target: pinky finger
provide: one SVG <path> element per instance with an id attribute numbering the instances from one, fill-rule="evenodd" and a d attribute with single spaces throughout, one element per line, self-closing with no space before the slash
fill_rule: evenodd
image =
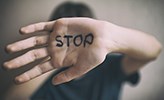
<path id="1" fill-rule="evenodd" d="M 33 68 L 26 72 L 20 75 L 15 78 L 15 82 L 18 84 L 26 82 L 43 74 L 49 71 L 54 69 L 55 68 L 51 65 L 50 61 L 46 61 L 48 62 L 45 62 L 41 64 L 37 65 Z"/>

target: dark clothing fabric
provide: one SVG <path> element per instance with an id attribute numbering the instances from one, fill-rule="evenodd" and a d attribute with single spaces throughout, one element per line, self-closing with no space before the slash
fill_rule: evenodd
<path id="1" fill-rule="evenodd" d="M 131 82 L 132 84 L 136 84 L 138 81 L 139 77 L 138 73 L 134 73 L 133 75 L 127 76 L 126 76 L 122 70 L 121 63 L 121 61 L 123 57 L 123 55 L 117 54 L 108 54 L 104 62 L 95 68 L 79 79 L 73 80 L 69 82 L 60 85 L 54 86 L 52 83 L 52 77 L 58 73 L 62 71 L 68 69 L 66 68 L 59 70 L 52 75 L 33 95 L 31 98 L 33 100 L 118 100 L 120 96 L 119 95 L 121 91 L 122 85 L 125 81 Z"/>

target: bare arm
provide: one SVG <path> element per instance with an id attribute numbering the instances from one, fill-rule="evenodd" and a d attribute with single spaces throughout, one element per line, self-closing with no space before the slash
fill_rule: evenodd
<path id="1" fill-rule="evenodd" d="M 123 59 L 122 64 L 123 70 L 124 70 L 126 74 L 130 74 L 136 71 L 143 66 L 149 62 L 156 59 L 160 53 L 162 48 L 161 45 L 157 39 L 153 36 L 140 31 L 135 30 L 122 27 L 114 25 L 110 23 L 109 22 L 107 26 L 110 27 L 111 32 L 109 38 L 113 41 L 109 41 L 114 45 L 109 45 L 109 50 L 111 53 L 111 47 L 112 49 L 113 47 L 112 52 L 117 52 L 125 54 L 124 58 Z"/>
<path id="2" fill-rule="evenodd" d="M 19 51 L 39 45 L 42 45 L 42 48 L 36 49 L 31 50 L 24 54 L 18 57 L 4 63 L 5 68 L 10 69 L 18 68 L 27 64 L 35 61 L 38 59 L 45 58 L 43 62 L 33 67 L 33 68 L 18 76 L 15 79 L 17 83 L 22 83 L 30 80 L 51 70 L 60 68 L 64 66 L 70 67 L 68 69 L 60 73 L 53 78 L 53 84 L 59 84 L 64 83 L 81 76 L 88 72 L 103 62 L 107 54 L 114 52 L 122 53 L 126 55 L 122 62 L 124 70 L 128 74 L 132 73 L 139 69 L 142 66 L 150 61 L 155 59 L 161 51 L 161 45 L 154 37 L 141 32 L 125 28 L 112 24 L 108 22 L 87 18 L 65 18 L 54 21 L 38 23 L 34 24 L 21 28 L 21 32 L 24 34 L 28 34 L 40 31 L 46 31 L 51 33 L 41 36 L 34 36 L 30 38 L 20 41 L 11 44 L 7 46 L 7 50 L 11 52 L 15 52 Z M 48 47 L 44 45 L 48 45 Z"/>

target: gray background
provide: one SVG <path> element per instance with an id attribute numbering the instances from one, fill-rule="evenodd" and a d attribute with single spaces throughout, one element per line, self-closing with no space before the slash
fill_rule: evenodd
<path id="1" fill-rule="evenodd" d="M 111 22 L 123 26 L 140 30 L 153 35 L 163 44 L 164 44 L 164 4 L 164 0 L 72 0 L 75 1 L 79 1 L 83 2 L 87 4 L 92 8 L 96 15 L 98 19 L 110 21 Z M 57 5 L 61 3 L 66 0 L 6 0 L 0 0 L 0 64 L 2 64 L 4 60 L 10 59 L 20 54 L 20 53 L 15 54 L 11 54 L 12 57 L 5 53 L 4 49 L 5 45 L 24 38 L 28 37 L 30 36 L 21 36 L 18 32 L 19 28 L 26 25 L 37 22 L 43 21 L 47 21 L 52 11 Z M 164 53 L 162 52 L 158 59 L 144 67 L 141 71 L 141 79 L 138 85 L 134 87 L 128 84 L 124 86 L 121 97 L 121 100 L 164 100 L 164 77 L 163 79 L 164 73 L 164 69 L 163 65 Z M 26 70 L 30 69 L 32 65 L 28 65 L 24 67 L 17 70 L 5 71 L 0 68 L 0 99 L 13 100 L 27 99 L 50 73 L 44 75 L 38 78 L 24 84 L 20 85 L 14 85 L 12 79 L 17 75 Z"/>

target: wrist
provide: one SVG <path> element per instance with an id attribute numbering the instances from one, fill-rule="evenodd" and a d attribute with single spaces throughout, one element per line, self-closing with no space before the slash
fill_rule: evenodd
<path id="1" fill-rule="evenodd" d="M 126 46 L 123 47 L 121 42 L 119 41 L 122 41 L 122 37 L 121 39 L 122 34 L 120 34 L 119 29 L 120 31 L 120 27 L 116 25 L 106 21 L 104 23 L 104 28 L 105 26 L 104 31 L 105 29 L 104 34 L 104 39 L 102 39 L 106 42 L 105 45 L 106 43 L 106 48 L 108 53 L 123 53 L 123 50 L 124 52 L 126 48 L 124 47 Z"/>

